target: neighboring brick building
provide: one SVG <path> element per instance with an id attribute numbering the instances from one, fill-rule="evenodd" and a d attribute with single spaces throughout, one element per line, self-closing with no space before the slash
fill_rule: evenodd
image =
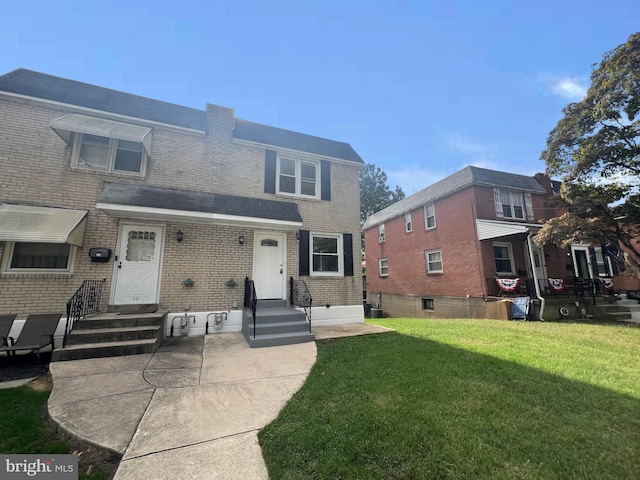
<path id="1" fill-rule="evenodd" d="M 232 109 L 207 104 L 206 112 L 26 70 L 20 69 L 0 77 L 0 311 L 20 315 L 50 311 L 64 311 L 67 300 L 86 279 L 105 279 L 103 304 L 158 304 L 169 312 L 199 314 L 196 331 L 204 331 L 203 319 L 209 312 L 226 311 L 230 314 L 225 329 L 240 330 L 246 276 L 255 281 L 258 298 L 288 298 L 289 277 L 305 280 L 313 296 L 315 324 L 363 321 L 360 266 L 358 171 L 363 162 L 351 145 L 236 119 Z M 95 248 L 103 248 L 102 257 L 89 258 Z M 110 253 L 108 262 L 97 261 Z M 190 278 L 194 286 L 183 283 Z"/>
<path id="2" fill-rule="evenodd" d="M 492 318 L 496 313 L 496 305 L 486 301 L 502 293 L 495 279 L 518 279 L 519 285 L 515 292 L 534 297 L 551 294 L 547 278 L 563 278 L 568 286 L 585 279 L 610 278 L 617 272 L 614 263 L 598 248 L 574 244 L 569 250 L 552 245 L 537 246 L 530 239 L 540 228 L 540 221 L 560 215 L 561 211 L 548 207 L 548 200 L 557 193 L 558 184 L 542 174 L 531 177 L 495 171 L 469 166 L 369 217 L 363 226 L 366 252 L 368 301 L 376 307 L 380 305 L 385 315 L 394 316 L 453 318 L 458 317 Z"/>

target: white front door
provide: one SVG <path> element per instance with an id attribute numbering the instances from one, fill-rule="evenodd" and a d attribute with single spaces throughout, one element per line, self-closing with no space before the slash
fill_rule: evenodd
<path id="1" fill-rule="evenodd" d="M 283 294 L 285 290 L 285 244 L 286 236 L 281 233 L 256 233 L 254 244 L 254 256 L 253 277 L 258 299 L 284 299 Z"/>
<path id="2" fill-rule="evenodd" d="M 547 280 L 547 274 L 546 270 L 544 252 L 543 247 L 537 246 L 532 247 L 532 254 L 534 263 L 533 268 L 535 272 L 535 276 L 538 280 L 541 289 L 545 289 L 548 285 Z"/>
<path id="3" fill-rule="evenodd" d="M 591 261 L 591 257 L 588 246 L 572 245 L 571 247 L 574 270 L 574 274 L 577 278 L 588 279 L 594 278 L 593 271 L 593 267 Z"/>
<path id="4" fill-rule="evenodd" d="M 120 244 L 115 262 L 114 283 L 112 299 L 112 303 L 117 305 L 128 304 L 143 304 L 158 303 L 160 269 L 163 249 L 164 227 L 144 225 L 123 225 L 121 229 Z"/>

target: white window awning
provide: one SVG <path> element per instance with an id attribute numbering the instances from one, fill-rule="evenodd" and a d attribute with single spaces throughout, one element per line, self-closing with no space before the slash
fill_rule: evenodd
<path id="1" fill-rule="evenodd" d="M 142 143 L 147 153 L 150 153 L 151 133 L 151 128 L 144 126 L 136 125 L 79 114 L 74 113 L 55 119 L 51 124 L 51 128 L 66 142 L 70 144 L 72 138 L 70 133 L 74 132 L 94 135 L 128 141 Z"/>
<path id="2" fill-rule="evenodd" d="M 0 204 L 0 241 L 52 243 L 66 243 L 81 247 L 83 243 L 86 221 L 88 212 L 84 210 L 79 210 L 44 207 L 37 207 L 7 204 Z"/>
<path id="3" fill-rule="evenodd" d="M 541 228 L 541 225 L 502 221 L 480 219 L 476 219 L 476 225 L 478 237 L 478 240 L 484 240 L 503 237 L 518 234 L 530 232 L 535 233 Z"/>

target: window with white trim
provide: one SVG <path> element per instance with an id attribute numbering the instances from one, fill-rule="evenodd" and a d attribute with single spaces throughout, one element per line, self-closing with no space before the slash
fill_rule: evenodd
<path id="1" fill-rule="evenodd" d="M 342 235 L 337 234 L 311 233 L 311 276 L 330 276 L 343 275 L 343 258 Z"/>
<path id="2" fill-rule="evenodd" d="M 431 229 L 436 227 L 435 210 L 434 204 L 429 204 L 424 207 L 425 225 L 425 229 Z"/>
<path id="3" fill-rule="evenodd" d="M 502 191 L 500 194 L 500 201 L 504 218 L 525 219 L 525 212 L 523 206 L 523 194 L 521 193 L 506 192 Z"/>
<path id="4" fill-rule="evenodd" d="M 320 163 L 309 160 L 298 159 L 286 156 L 278 156 L 277 173 L 277 181 L 276 192 L 282 194 L 315 198 L 320 198 Z"/>
<path id="5" fill-rule="evenodd" d="M 515 274 L 515 270 L 513 260 L 513 252 L 511 243 L 494 242 L 493 245 L 494 255 L 497 274 Z"/>
<path id="6" fill-rule="evenodd" d="M 7 242 L 3 258 L 2 267 L 2 271 L 6 273 L 71 273 L 76 247 L 66 244 L 61 244 L 22 242 Z"/>
<path id="7" fill-rule="evenodd" d="M 594 247 L 594 254 L 596 262 L 597 275 L 600 276 L 606 277 L 611 275 L 613 271 L 611 259 L 603 254 L 603 251 L 601 247 Z"/>
<path id="8" fill-rule="evenodd" d="M 137 175 L 144 175 L 147 157 L 145 149 L 142 143 L 115 139 L 95 135 L 75 133 L 74 137 L 72 159 L 72 165 L 77 168 L 82 168 Z"/>
<path id="9" fill-rule="evenodd" d="M 384 243 L 385 241 L 385 225 L 383 224 L 379 224 L 378 227 L 378 235 L 379 243 Z"/>
<path id="10" fill-rule="evenodd" d="M 405 213 L 405 232 L 408 233 L 412 232 L 412 223 L 411 212 L 407 212 L 409 213 Z"/>
<path id="11" fill-rule="evenodd" d="M 425 257 L 426 263 L 427 273 L 443 273 L 443 268 L 442 255 L 440 250 L 432 250 L 430 251 L 425 251 Z"/>
<path id="12" fill-rule="evenodd" d="M 380 259 L 379 260 L 379 275 L 382 276 L 387 276 L 389 275 L 388 270 L 388 259 L 386 258 L 382 258 Z"/>

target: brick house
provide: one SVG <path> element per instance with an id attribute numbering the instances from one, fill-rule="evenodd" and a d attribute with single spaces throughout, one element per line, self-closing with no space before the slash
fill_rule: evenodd
<path id="1" fill-rule="evenodd" d="M 227 312 L 223 331 L 240 330 L 245 293 L 244 279 L 252 279 L 258 299 L 290 299 L 290 280 L 304 279 L 313 298 L 312 316 L 316 325 L 363 321 L 361 278 L 354 274 L 354 265 L 360 265 L 358 172 L 363 162 L 351 145 L 238 119 L 232 109 L 208 104 L 205 110 L 193 109 L 22 69 L 0 76 L 0 259 L 0 311 L 26 314 L 64 310 L 67 301 L 85 279 L 104 280 L 102 303 L 111 306 L 155 303 L 171 317 L 188 311 L 196 319 L 189 333 L 204 333 L 206 316 L 212 312 Z"/>
<path id="2" fill-rule="evenodd" d="M 375 307 L 379 305 L 387 316 L 451 318 L 462 317 L 495 318 L 498 306 L 492 300 L 508 293 L 500 288 L 496 279 L 511 288 L 517 282 L 513 295 L 527 295 L 537 300 L 537 316 L 546 296 L 554 297 L 547 279 L 562 279 L 568 289 L 581 287 L 581 282 L 588 279 L 613 278 L 615 282 L 621 282 L 615 264 L 602 248 L 588 245 L 573 245 L 569 250 L 554 245 L 536 246 L 530 238 L 540 229 L 540 221 L 560 215 L 562 211 L 549 207 L 548 200 L 558 193 L 559 184 L 540 173 L 531 177 L 469 166 L 369 217 L 363 226 L 367 268 L 367 299 Z"/>

